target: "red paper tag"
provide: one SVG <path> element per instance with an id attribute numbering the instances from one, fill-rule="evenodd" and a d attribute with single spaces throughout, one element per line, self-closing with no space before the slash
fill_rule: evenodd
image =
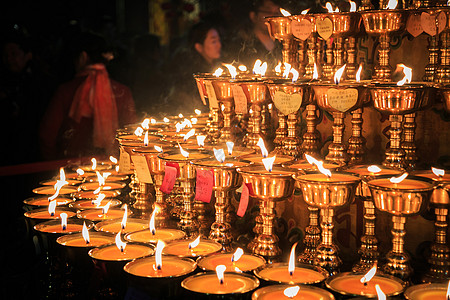
<path id="1" fill-rule="evenodd" d="M 178 178 L 180 175 L 180 168 L 178 163 L 174 162 L 167 162 L 166 161 L 165 166 L 173 167 L 177 169 L 176 177 Z"/>
<path id="2" fill-rule="evenodd" d="M 170 194 L 173 189 L 177 176 L 177 172 L 179 172 L 176 167 L 166 165 L 165 168 L 165 173 L 164 178 L 162 184 L 160 188 L 161 191 L 166 194 Z"/>
<path id="3" fill-rule="evenodd" d="M 240 199 L 239 206 L 237 211 L 237 215 L 241 217 L 243 217 L 244 216 L 248 206 L 249 202 L 249 197 L 252 192 L 252 187 L 250 183 L 244 183 Z"/>
<path id="4" fill-rule="evenodd" d="M 195 200 L 201 201 L 207 203 L 209 203 L 211 199 L 213 190 L 214 180 L 213 172 L 209 170 L 205 170 L 197 169 L 196 180 L 196 185 Z"/>

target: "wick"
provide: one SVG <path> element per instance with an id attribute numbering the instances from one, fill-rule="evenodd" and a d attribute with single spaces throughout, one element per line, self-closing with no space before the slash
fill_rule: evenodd
<path id="1" fill-rule="evenodd" d="M 86 240 L 86 244 L 89 244 L 91 242 L 88 240 Z"/>
<path id="2" fill-rule="evenodd" d="M 122 246 L 120 249 L 122 253 L 124 252 L 124 248 Z"/>
<path id="3" fill-rule="evenodd" d="M 293 276 L 293 272 L 291 271 L 289 272 L 290 276 Z"/>
<path id="4" fill-rule="evenodd" d="M 221 278 L 219 282 L 221 283 L 219 284 L 221 284 L 225 283 L 224 282 L 223 278 L 222 280 Z"/>
<path id="5" fill-rule="evenodd" d="M 122 230 L 125 230 L 125 226 L 123 225 L 121 225 Z"/>
<path id="6" fill-rule="evenodd" d="M 53 211 L 50 215 L 53 217 L 54 216 L 54 212 Z"/>
<path id="7" fill-rule="evenodd" d="M 162 266 L 161 265 L 157 265 L 157 270 L 159 270 L 159 272 L 162 268 Z"/>
<path id="8" fill-rule="evenodd" d="M 369 284 L 366 282 L 363 283 L 365 287 L 366 286 Z"/>
<path id="9" fill-rule="evenodd" d="M 63 231 L 66 230 L 66 226 L 64 224 L 62 228 Z"/>
<path id="10" fill-rule="evenodd" d="M 156 233 L 156 231 L 155 230 L 151 230 L 152 235 L 154 236 Z M 189 246 L 189 248 L 190 248 L 190 247 Z"/>

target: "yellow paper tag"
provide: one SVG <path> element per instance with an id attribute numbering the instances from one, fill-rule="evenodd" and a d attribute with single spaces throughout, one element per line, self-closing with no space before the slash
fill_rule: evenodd
<path id="1" fill-rule="evenodd" d="M 120 172 L 126 173 L 129 172 L 131 167 L 130 168 L 131 163 L 130 160 L 130 156 L 126 151 L 121 148 L 120 148 L 119 167 Z"/>
<path id="2" fill-rule="evenodd" d="M 203 90 L 202 84 L 198 81 L 196 80 L 198 90 L 203 104 L 206 105 L 205 98 L 205 96 Z"/>
<path id="3" fill-rule="evenodd" d="M 210 108 L 213 108 L 218 109 L 219 107 L 217 99 L 214 88 L 211 81 L 205 81 L 205 85 L 206 91 L 209 101 Z"/>
<path id="4" fill-rule="evenodd" d="M 408 19 L 407 21 L 406 28 L 409 33 L 414 37 L 416 37 L 420 35 L 423 31 L 423 29 L 421 23 L 421 16 L 417 14 L 411 14 Z"/>
<path id="5" fill-rule="evenodd" d="M 310 21 L 305 19 L 303 19 L 300 21 L 293 20 L 291 23 L 291 30 L 294 36 L 303 41 L 305 40 L 311 35 L 313 27 Z"/>
<path id="6" fill-rule="evenodd" d="M 353 88 L 341 89 L 330 88 L 327 93 L 328 101 L 331 107 L 341 112 L 346 112 L 356 104 L 358 99 L 358 90 Z"/>
<path id="7" fill-rule="evenodd" d="M 322 20 L 319 20 L 321 19 L 316 20 L 317 30 L 318 34 L 325 40 L 327 40 L 331 37 L 333 30 L 333 24 L 331 20 L 332 19 L 326 18 Z"/>
<path id="8" fill-rule="evenodd" d="M 273 102 L 276 108 L 284 115 L 288 115 L 294 113 L 298 111 L 300 107 L 302 102 L 303 92 L 304 91 L 300 90 L 299 93 L 292 94 L 288 94 L 283 91 L 277 91 L 274 93 Z"/>
<path id="9" fill-rule="evenodd" d="M 233 85 L 231 86 L 234 99 L 235 109 L 235 113 L 238 114 L 246 114 L 248 110 L 247 109 L 247 98 L 241 86 Z"/>
<path id="10" fill-rule="evenodd" d="M 148 183 L 153 183 L 153 182 L 149 169 L 146 158 L 143 156 L 137 155 L 133 155 L 131 158 L 133 162 L 138 178 L 139 182 Z"/>
<path id="11" fill-rule="evenodd" d="M 430 14 L 426 12 L 421 13 L 421 22 L 423 30 L 428 34 L 432 36 L 436 35 L 438 29 L 438 33 L 442 32 L 445 28 L 447 20 L 446 13 L 442 12 L 438 14 L 440 15 Z M 437 22 L 437 27 L 436 25 Z"/>

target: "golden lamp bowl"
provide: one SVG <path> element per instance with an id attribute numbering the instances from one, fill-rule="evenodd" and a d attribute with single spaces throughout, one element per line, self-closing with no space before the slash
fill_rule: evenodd
<path id="1" fill-rule="evenodd" d="M 266 84 L 269 90 L 270 95 L 273 100 L 276 93 L 280 91 L 283 92 L 287 95 L 293 95 L 298 94 L 302 96 L 302 100 L 300 106 L 300 107 L 304 107 L 309 104 L 311 104 L 310 94 L 310 87 L 308 83 L 302 82 L 291 82 L 291 80 L 284 79 L 282 80 L 278 80 L 268 81 Z"/>
<path id="2" fill-rule="evenodd" d="M 244 93 L 247 97 L 248 102 L 254 104 L 254 103 L 258 104 L 262 104 L 267 102 L 270 98 L 269 92 L 267 87 L 265 83 L 262 81 L 253 80 L 255 81 L 247 81 L 237 82 L 237 84 L 243 88 Z"/>
<path id="3" fill-rule="evenodd" d="M 201 100 L 207 103 L 207 101 L 206 101 L 208 98 L 206 90 L 205 81 L 207 79 L 211 79 L 215 77 L 211 74 L 213 73 L 195 73 L 193 76 L 197 84 L 197 87 L 199 91 L 200 96 L 202 96 L 205 98 Z"/>
<path id="4" fill-rule="evenodd" d="M 369 87 L 375 109 L 383 113 L 394 114 L 408 114 L 430 105 L 435 94 L 435 89 L 429 85 L 424 83 L 412 83 L 399 86 L 393 83 L 376 83 Z"/>
<path id="5" fill-rule="evenodd" d="M 365 29 L 368 34 L 375 35 L 397 32 L 404 29 L 406 22 L 407 15 L 407 11 L 403 10 L 387 10 L 380 10 L 364 11 L 360 12 L 364 25 Z"/>
<path id="6" fill-rule="evenodd" d="M 282 201 L 291 196 L 294 190 L 294 181 L 292 177 L 294 170 L 292 170 L 278 166 L 274 166 L 271 172 L 265 170 L 264 166 L 249 166 L 238 169 L 238 172 L 243 176 L 243 182 L 252 186 L 252 195 L 261 200 L 278 201 Z"/>
<path id="7" fill-rule="evenodd" d="M 360 32 L 361 17 L 359 13 L 353 12 L 341 12 L 337 13 L 317 14 L 316 16 L 316 20 L 322 20 L 328 17 L 332 21 L 333 27 L 333 31 L 332 35 L 335 37 L 342 37 L 354 35 Z"/>
<path id="8" fill-rule="evenodd" d="M 433 191 L 430 199 L 430 203 L 438 207 L 444 207 L 450 205 L 450 197 L 447 191 L 450 186 L 450 174 L 447 172 L 445 172 L 445 175 L 441 177 L 436 176 L 431 170 L 415 170 L 412 174 L 416 176 L 426 177 L 431 179 L 435 181 L 436 185 Z"/>
<path id="9" fill-rule="evenodd" d="M 229 101 L 233 100 L 232 85 L 230 81 L 230 79 L 216 78 L 218 79 L 211 79 L 212 86 L 214 87 L 214 90 L 218 101 Z"/>
<path id="10" fill-rule="evenodd" d="M 195 167 L 191 162 L 196 160 L 209 159 L 210 155 L 204 152 L 196 151 L 190 151 L 188 160 L 181 156 L 179 149 L 165 152 L 159 154 L 158 157 L 166 163 L 177 163 L 179 168 L 179 175 L 177 178 L 178 181 L 190 181 L 196 178 L 196 171 Z"/>
<path id="11" fill-rule="evenodd" d="M 341 83 L 337 84 L 331 83 L 318 83 L 311 86 L 314 92 L 314 97 L 317 105 L 322 108 L 330 112 L 345 112 L 350 111 L 363 106 L 364 103 L 368 101 L 369 97 L 368 96 L 367 86 L 361 83 Z M 344 95 L 351 92 L 356 90 L 356 93 L 351 98 L 347 98 L 346 102 L 350 104 L 346 105 L 342 105 L 342 101 L 336 101 L 336 97 L 339 97 L 339 95 Z"/>
<path id="12" fill-rule="evenodd" d="M 277 17 L 272 17 L 266 18 L 266 24 L 268 27 L 269 32 L 271 36 L 278 40 L 290 39 L 293 38 L 292 32 L 291 29 L 291 20 L 289 17 L 279 16 Z"/>
<path id="13" fill-rule="evenodd" d="M 420 184 L 416 187 L 412 184 L 410 188 L 400 188 L 393 184 L 387 185 L 389 186 L 380 185 L 380 180 L 388 180 L 393 176 L 387 175 L 383 175 L 370 180 L 367 183 L 371 192 L 375 207 L 381 211 L 387 212 L 391 214 L 400 216 L 418 214 L 422 208 L 426 206 L 434 189 L 434 184 L 432 180 L 428 178 L 410 175 L 405 180 L 412 179 Z"/>
<path id="14" fill-rule="evenodd" d="M 306 203 L 313 207 L 324 208 L 337 207 L 345 205 L 353 200 L 357 187 L 360 181 L 360 178 L 343 172 L 333 172 L 330 180 L 326 179 L 324 175 L 319 172 L 310 172 L 306 174 L 298 174 L 294 175 L 294 178 L 298 183 L 303 194 L 303 197 Z"/>
<path id="15" fill-rule="evenodd" d="M 213 190 L 218 191 L 225 191 L 234 190 L 238 188 L 242 185 L 242 176 L 237 172 L 237 168 L 246 166 L 249 164 L 238 160 L 227 160 L 222 164 L 218 162 L 214 159 L 210 160 L 206 160 L 192 163 L 196 166 L 197 170 L 201 169 L 206 171 L 210 170 L 213 172 L 214 180 L 214 185 Z"/>
<path id="16" fill-rule="evenodd" d="M 143 155 L 146 159 L 149 169 L 150 173 L 153 175 L 164 175 L 164 172 L 165 162 L 157 156 L 161 153 L 156 150 L 157 149 L 146 147 L 140 147 L 142 148 L 133 149 L 133 152 L 139 155 Z"/>

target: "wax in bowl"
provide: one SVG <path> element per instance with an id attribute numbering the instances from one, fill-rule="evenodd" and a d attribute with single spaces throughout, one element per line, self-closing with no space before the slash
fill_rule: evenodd
<path id="1" fill-rule="evenodd" d="M 50 202 L 47 197 L 32 197 L 24 200 L 23 203 L 26 205 L 41 207 L 48 207 L 48 206 Z M 56 204 L 57 206 L 61 206 L 69 204 L 74 201 L 73 199 L 64 197 L 58 197 L 53 200 L 57 200 Z"/>
<path id="2" fill-rule="evenodd" d="M 115 244 L 107 245 L 92 249 L 88 252 L 89 256 L 95 259 L 103 261 L 112 261 L 116 262 L 123 261 L 130 261 L 134 259 L 152 255 L 154 254 L 154 248 L 150 245 L 141 244 L 137 243 L 127 243 L 124 250 L 122 252 Z"/>
<path id="3" fill-rule="evenodd" d="M 154 234 L 148 229 L 127 233 L 124 238 L 129 241 L 135 242 L 148 243 L 154 243 L 156 244 L 159 239 L 167 243 L 176 240 L 182 239 L 186 236 L 184 232 L 176 229 L 161 228 L 156 230 Z"/>
<path id="4" fill-rule="evenodd" d="M 81 219 L 87 219 L 93 221 L 102 221 L 107 220 L 120 219 L 123 217 L 125 210 L 121 209 L 113 209 L 109 208 L 106 214 L 104 214 L 102 209 L 91 209 L 79 211 L 77 213 L 77 217 Z M 131 210 L 128 210 L 127 213 L 128 218 L 132 213 Z"/>
<path id="5" fill-rule="evenodd" d="M 122 219 L 110 220 L 100 222 L 95 225 L 95 229 L 98 231 L 113 233 L 117 233 L 119 232 L 124 233 L 128 233 L 138 231 L 145 229 L 149 227 L 149 221 L 147 220 L 132 218 L 127 218 L 124 230 L 122 227 Z"/>
<path id="6" fill-rule="evenodd" d="M 259 278 L 263 280 L 268 282 L 272 282 L 288 284 L 314 284 L 319 283 L 323 281 L 327 278 L 328 274 L 324 269 L 314 266 L 303 264 L 297 264 L 295 270 L 291 276 L 289 271 L 287 263 L 272 263 L 274 264 L 267 265 L 259 269 L 254 271 L 255 275 Z"/>
<path id="7" fill-rule="evenodd" d="M 118 196 L 122 193 L 118 190 L 101 190 L 100 192 L 96 193 L 93 192 L 95 191 L 81 191 L 75 194 L 74 197 L 75 199 L 80 200 L 88 200 L 97 199 L 99 194 L 101 193 L 105 195 L 105 198 L 113 198 Z"/>
<path id="8" fill-rule="evenodd" d="M 209 272 L 207 273 L 199 273 L 189 277 L 184 280 L 181 285 L 185 289 L 200 295 L 206 296 L 213 295 L 223 295 L 244 294 L 252 291 L 259 286 L 259 280 L 255 277 L 251 275 L 235 273 L 225 272 L 223 283 L 220 283 L 215 272 Z"/>
<path id="9" fill-rule="evenodd" d="M 266 260 L 262 257 L 250 254 L 243 254 L 237 261 L 233 262 L 231 259 L 234 253 L 219 253 L 199 258 L 197 262 L 199 268 L 205 271 L 215 271 L 216 265 L 226 265 L 226 272 L 247 272 L 252 271 L 266 264 Z"/>
<path id="10" fill-rule="evenodd" d="M 290 298 L 284 295 L 284 290 L 287 288 L 292 287 L 292 285 L 272 285 L 257 289 L 252 295 L 252 300 L 266 300 L 281 299 L 313 300 L 335 300 L 334 296 L 329 292 L 323 289 L 317 287 L 304 285 L 300 285 L 300 289 L 295 297 Z"/>
<path id="11" fill-rule="evenodd" d="M 222 247 L 221 244 L 211 240 L 200 240 L 199 245 L 194 248 L 189 249 L 189 244 L 195 240 L 190 240 L 186 240 L 174 241 L 169 243 L 165 246 L 163 250 L 163 254 L 176 256 L 181 257 L 196 257 L 208 255 L 214 253 L 221 251 Z"/>
<path id="12" fill-rule="evenodd" d="M 53 186 L 42 186 L 31 190 L 34 192 L 33 193 L 41 195 L 50 195 L 48 196 L 54 195 L 56 191 Z M 69 186 L 65 185 L 67 186 L 63 186 L 59 191 L 59 195 L 66 195 L 74 193 L 77 191 L 77 187 Z"/>
<path id="13" fill-rule="evenodd" d="M 78 210 L 92 209 L 99 208 L 103 207 L 109 203 L 107 202 L 111 202 L 110 207 L 111 208 L 117 207 L 122 205 L 122 203 L 120 200 L 112 198 L 106 198 L 100 202 L 98 206 L 96 204 L 92 202 L 96 200 L 95 199 L 89 200 L 78 200 L 69 204 L 69 207 Z"/>

